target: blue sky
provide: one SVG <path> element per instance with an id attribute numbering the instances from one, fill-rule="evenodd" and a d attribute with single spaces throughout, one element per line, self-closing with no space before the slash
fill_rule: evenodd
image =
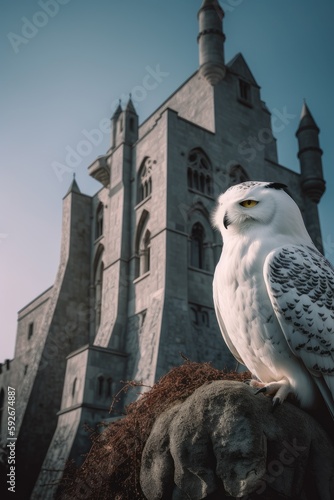
<path id="1" fill-rule="evenodd" d="M 197 13 L 202 0 L 128 0 L 124 2 L 109 0 L 14 0 L 4 0 L 0 25 L 2 70 L 1 115 L 2 153 L 0 211 L 0 312 L 1 316 L 0 361 L 14 356 L 17 311 L 53 284 L 59 261 L 62 201 L 75 171 L 77 181 L 82 191 L 93 195 L 101 186 L 87 175 L 87 165 L 109 148 L 109 137 L 102 125 L 111 115 L 119 98 L 125 101 L 131 91 L 141 122 L 198 68 L 198 51 L 196 37 L 198 32 Z M 226 0 L 220 2 L 225 11 L 224 30 L 226 35 L 225 54 L 227 62 L 239 51 L 243 54 L 261 88 L 262 97 L 270 110 L 287 111 L 291 117 L 285 129 L 276 134 L 280 164 L 299 172 L 296 131 L 304 97 L 321 131 L 320 140 L 324 152 L 323 165 L 328 188 L 319 206 L 323 237 L 327 256 L 334 263 L 334 232 L 332 223 L 334 201 L 333 88 L 334 74 L 332 50 L 334 45 L 332 25 L 334 6 L 331 0 L 279 0 Z M 154 89 L 142 91 L 146 72 L 158 69 L 165 74 Z M 82 152 L 76 158 L 76 166 L 61 174 L 57 165 L 66 163 L 66 155 L 73 150 Z M 103 129 L 88 151 L 79 147 L 93 129 Z"/>

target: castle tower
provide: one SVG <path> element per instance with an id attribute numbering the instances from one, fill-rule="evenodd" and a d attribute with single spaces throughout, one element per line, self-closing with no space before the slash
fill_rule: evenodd
<path id="1" fill-rule="evenodd" d="M 118 106 L 113 114 L 111 118 L 111 148 L 114 148 L 116 145 L 116 138 L 118 130 L 117 127 L 118 120 L 122 112 L 121 102 L 119 102 Z"/>
<path id="2" fill-rule="evenodd" d="M 225 36 L 222 27 L 222 21 L 224 16 L 224 12 L 217 0 L 203 0 L 202 4 L 198 13 L 199 25 L 198 44 L 199 42 L 199 61 L 201 74 L 213 85 L 214 85 L 224 78 L 226 72 L 224 60 L 224 46 Z"/>
<path id="3" fill-rule="evenodd" d="M 103 214 L 104 228 L 99 237 L 94 242 L 94 270 L 99 259 L 104 267 L 101 276 L 102 301 L 108 304 L 108 308 L 101 308 L 101 316 L 95 326 L 95 345 L 117 349 L 124 348 L 127 317 L 130 266 L 132 253 L 129 228 L 131 223 L 131 200 L 133 196 L 133 184 L 131 180 L 133 175 L 133 145 L 138 137 L 138 117 L 130 96 L 129 100 L 124 110 L 120 110 L 120 105 L 113 117 L 113 125 L 116 129 L 114 137 L 115 143 L 107 156 L 94 162 L 89 168 L 89 173 L 99 181 L 98 174 L 102 167 L 101 163 L 108 166 L 110 173 L 108 183 L 102 182 L 108 188 L 108 193 L 102 193 L 100 203 L 96 210 L 101 206 Z M 108 248 L 108 252 L 103 251 Z"/>
<path id="4" fill-rule="evenodd" d="M 63 202 L 62 239 L 60 261 L 56 278 L 53 286 L 19 312 L 18 330 L 15 351 L 15 364 L 17 396 L 16 426 L 17 438 L 17 466 L 20 471 L 21 481 L 17 486 L 19 498 L 27 498 L 33 486 L 57 425 L 57 415 L 62 396 L 66 365 L 66 358 L 72 351 L 89 342 L 89 328 L 85 313 L 89 308 L 89 301 L 91 216 L 91 198 L 81 193 L 74 178 Z"/>
<path id="5" fill-rule="evenodd" d="M 124 141 L 130 144 L 134 143 L 138 137 L 138 116 L 135 109 L 130 95 L 126 107 L 123 111 L 120 103 L 116 110 L 111 119 L 112 123 L 112 142 L 111 147 L 114 148 L 121 144 Z"/>
<path id="6" fill-rule="evenodd" d="M 138 115 L 132 101 L 131 94 L 130 94 L 129 98 L 124 114 L 124 122 L 125 126 L 124 137 L 127 142 L 131 144 L 134 144 L 138 138 Z"/>
<path id="7" fill-rule="evenodd" d="M 298 155 L 301 171 L 301 184 L 303 192 L 315 203 L 319 202 L 325 190 L 325 182 L 323 177 L 322 164 L 322 151 L 319 144 L 319 129 L 305 101 L 302 108 L 300 121 L 298 129 L 296 133 L 299 148 Z"/>
<path id="8" fill-rule="evenodd" d="M 223 12 L 217 0 L 203 0 L 199 13 L 200 32 L 199 37 L 200 67 L 140 125 L 131 96 L 123 109 L 120 103 L 112 117 L 111 147 L 88 167 L 89 174 L 101 183 L 99 191 L 92 197 L 81 194 L 75 179 L 64 199 L 62 238 L 59 270 L 54 285 L 20 311 L 15 358 L 0 374 L 0 404 L 4 399 L 6 385 L 18 387 L 17 428 L 20 453 L 20 473 L 29 479 L 20 482 L 25 492 L 30 491 L 39 474 L 31 500 L 53 500 L 66 460 L 87 452 L 83 421 L 92 426 L 105 417 L 122 380 L 138 380 L 148 388 L 173 367 L 182 364 L 181 352 L 192 361 L 209 362 L 219 369 L 234 369 L 236 364 L 223 340 L 215 315 L 212 294 L 213 273 L 221 253 L 222 245 L 220 234 L 213 230 L 210 219 L 220 193 L 233 184 L 249 180 L 285 182 L 302 211 L 308 231 L 320 249 L 321 239 L 317 204 L 324 190 L 318 134 L 319 130 L 305 104 L 297 133 L 302 175 L 278 163 L 276 143 L 271 127 L 271 113 L 261 97 L 261 89 L 241 53 L 224 65 Z M 2 417 L 2 431 L 6 432 L 6 420 Z M 78 498 L 83 498 L 79 483 Z M 132 398 L 139 397 L 136 387 Z M 125 401 L 119 401 L 121 411 Z"/>

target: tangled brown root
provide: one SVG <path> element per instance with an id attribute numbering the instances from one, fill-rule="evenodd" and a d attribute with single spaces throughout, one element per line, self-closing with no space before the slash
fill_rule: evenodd
<path id="1" fill-rule="evenodd" d="M 231 380 L 244 381 L 251 376 L 248 372 L 240 373 L 222 371 L 214 368 L 208 363 L 198 363 L 187 361 L 182 365 L 173 369 L 159 380 L 151 389 L 140 396 L 138 400 L 127 407 L 125 416 L 121 419 L 109 424 L 102 434 L 93 436 L 93 444 L 82 466 L 77 470 L 72 463 L 67 466 L 58 496 L 62 500 L 79 499 L 110 500 L 146 500 L 139 485 L 139 476 L 142 451 L 156 418 L 164 411 L 177 402 L 183 401 L 195 391 L 198 387 L 216 380 Z M 128 383 L 127 386 L 141 386 L 136 383 Z"/>

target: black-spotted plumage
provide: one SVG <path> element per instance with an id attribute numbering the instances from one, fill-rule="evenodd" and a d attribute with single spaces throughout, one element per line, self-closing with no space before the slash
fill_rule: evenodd
<path id="1" fill-rule="evenodd" d="M 271 294 L 273 307 L 285 335 L 290 342 L 291 348 L 302 360 L 307 368 L 317 375 L 318 373 L 323 375 L 330 389 L 334 393 L 334 378 L 328 377 L 328 373 L 334 373 L 334 365 L 328 368 L 325 357 L 332 359 L 334 351 L 334 269 L 327 259 L 323 256 L 313 247 L 301 245 L 297 246 L 293 245 L 277 249 L 268 256 L 265 263 L 265 279 L 268 289 Z M 298 302 L 302 306 L 297 306 Z"/>

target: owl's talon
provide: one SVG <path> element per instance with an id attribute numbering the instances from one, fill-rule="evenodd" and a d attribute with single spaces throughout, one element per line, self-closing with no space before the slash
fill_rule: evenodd
<path id="1" fill-rule="evenodd" d="M 266 384 L 255 382 L 255 387 L 257 387 L 261 384 L 263 387 L 258 388 L 255 394 L 263 393 L 267 395 L 273 395 L 273 406 L 275 409 L 278 405 L 282 404 L 292 390 L 290 385 L 287 379 L 283 379 L 276 382 L 270 382 Z"/>
<path id="2" fill-rule="evenodd" d="M 257 395 L 260 393 L 266 393 L 267 391 L 267 387 L 265 386 L 257 390 L 254 394 Z"/>

